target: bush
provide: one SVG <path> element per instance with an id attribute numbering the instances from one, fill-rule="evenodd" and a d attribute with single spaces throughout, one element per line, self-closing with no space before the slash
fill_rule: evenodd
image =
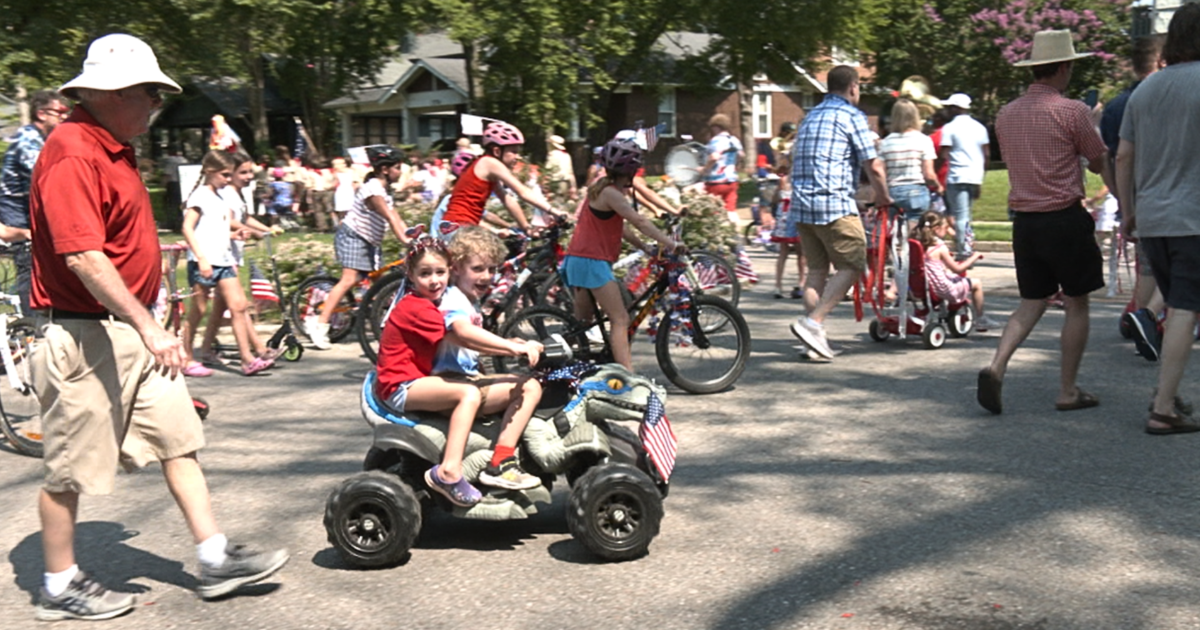
<path id="1" fill-rule="evenodd" d="M 335 275 L 340 274 L 340 266 L 337 264 L 332 243 L 325 239 L 321 239 L 313 235 L 305 235 L 292 240 L 275 242 L 276 262 L 285 299 L 290 298 L 304 279 L 323 272 Z"/>

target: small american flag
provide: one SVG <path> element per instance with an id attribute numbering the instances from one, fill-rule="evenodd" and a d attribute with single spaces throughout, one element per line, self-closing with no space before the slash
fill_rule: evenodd
<path id="1" fill-rule="evenodd" d="M 251 262 L 251 271 L 250 286 L 252 298 L 256 300 L 279 302 L 279 297 L 276 293 L 272 283 L 265 276 L 257 264 Z"/>
<path id="2" fill-rule="evenodd" d="M 647 408 L 642 422 L 639 428 L 639 436 L 652 462 L 664 481 L 668 481 L 674 467 L 677 450 L 677 439 L 671 428 L 662 402 L 655 393 L 651 392 L 647 404 Z"/>
<path id="3" fill-rule="evenodd" d="M 757 283 L 759 279 L 757 274 L 754 270 L 752 262 L 744 248 L 737 249 L 737 263 L 735 267 L 736 274 L 739 279 L 746 280 L 752 283 Z"/>
<path id="4" fill-rule="evenodd" d="M 726 282 L 731 282 L 731 279 L 722 277 L 723 268 L 712 262 L 702 262 L 695 271 L 700 284 L 700 288 L 704 290 L 712 290 L 720 284 L 722 279 Z"/>

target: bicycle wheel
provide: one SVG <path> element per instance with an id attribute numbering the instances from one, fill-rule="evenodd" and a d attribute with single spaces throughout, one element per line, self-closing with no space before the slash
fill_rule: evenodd
<path id="1" fill-rule="evenodd" d="M 550 271 L 537 285 L 537 304 L 554 307 L 568 313 L 574 313 L 574 294 L 572 289 L 565 284 L 561 275 L 556 271 Z"/>
<path id="2" fill-rule="evenodd" d="M 719 254 L 708 250 L 698 250 L 691 253 L 692 268 L 701 284 L 700 288 L 704 294 L 722 298 L 729 302 L 731 306 L 736 307 L 740 300 L 741 287 L 737 277 L 735 267 L 725 258 Z M 688 282 L 685 275 L 680 282 Z"/>
<path id="3" fill-rule="evenodd" d="M 5 368 L 0 385 L 0 429 L 16 450 L 30 456 L 43 457 L 43 431 L 40 412 L 40 402 L 32 386 L 30 374 L 31 357 L 37 343 L 33 321 L 23 317 L 9 325 L 7 351 L 11 353 L 15 375 L 9 375 Z M 13 386 L 9 376 L 16 376 L 18 387 Z"/>
<path id="4" fill-rule="evenodd" d="M 304 323 L 307 317 L 320 314 L 326 298 L 338 279 L 332 276 L 322 275 L 311 277 L 303 281 L 293 295 L 290 309 L 294 331 L 307 335 Z M 330 319 L 329 341 L 339 341 L 353 331 L 356 317 L 356 301 L 352 291 L 348 291 L 340 301 Z"/>
<path id="5" fill-rule="evenodd" d="M 744 370 L 751 351 L 751 339 L 748 325 L 740 313 L 725 300 L 707 295 L 692 296 L 694 309 L 682 323 L 674 325 L 671 317 L 664 315 L 655 338 L 657 360 L 668 380 L 685 391 L 696 394 L 714 393 L 726 389 L 736 381 Z"/>
<path id="6" fill-rule="evenodd" d="M 571 349 L 576 359 L 588 359 L 591 355 L 591 347 L 586 333 L 587 327 L 568 313 L 559 309 L 547 306 L 536 306 L 517 313 L 504 324 L 500 336 L 506 339 L 517 338 L 527 340 L 544 341 L 554 334 L 562 335 Z M 525 365 L 522 357 L 494 356 L 492 360 L 494 370 L 498 373 L 511 372 Z"/>
<path id="7" fill-rule="evenodd" d="M 390 273 L 379 280 L 367 291 L 360 304 L 355 325 L 356 334 L 360 345 L 366 357 L 371 363 L 375 363 L 378 357 L 378 350 L 384 323 L 398 292 L 402 289 L 406 278 L 406 272 L 402 269 Z"/>

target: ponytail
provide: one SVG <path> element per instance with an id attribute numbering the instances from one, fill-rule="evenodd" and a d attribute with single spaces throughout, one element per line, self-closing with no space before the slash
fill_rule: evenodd
<path id="1" fill-rule="evenodd" d="M 187 201 L 191 196 L 205 181 L 208 174 L 225 169 L 234 169 L 241 164 L 247 161 L 252 161 L 250 157 L 243 152 L 232 153 L 216 150 L 210 150 L 203 157 L 201 163 L 201 174 L 193 188 L 182 200 L 180 211 L 187 210 Z"/>

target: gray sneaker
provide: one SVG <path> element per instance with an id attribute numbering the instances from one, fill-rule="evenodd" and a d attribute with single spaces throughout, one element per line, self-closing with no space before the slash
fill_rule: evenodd
<path id="1" fill-rule="evenodd" d="M 83 572 L 79 571 L 62 594 L 56 597 L 50 596 L 43 586 L 40 592 L 39 599 L 36 609 L 36 619 L 44 621 L 52 621 L 73 619 L 90 620 L 103 620 L 117 617 L 131 610 L 136 604 L 136 595 L 111 591 Z"/>
<path id="2" fill-rule="evenodd" d="M 286 564 L 290 557 L 287 551 L 282 549 L 264 552 L 251 550 L 243 545 L 235 545 L 231 543 L 226 548 L 227 557 L 224 563 L 218 567 L 209 567 L 202 564 L 196 593 L 203 599 L 212 599 L 226 595 L 243 586 L 263 580 L 275 573 Z"/>
<path id="3" fill-rule="evenodd" d="M 811 325 L 806 317 L 802 317 L 791 324 L 790 329 L 793 334 L 807 345 L 811 349 L 821 356 L 827 359 L 833 359 L 834 355 L 826 340 L 823 328 Z"/>

